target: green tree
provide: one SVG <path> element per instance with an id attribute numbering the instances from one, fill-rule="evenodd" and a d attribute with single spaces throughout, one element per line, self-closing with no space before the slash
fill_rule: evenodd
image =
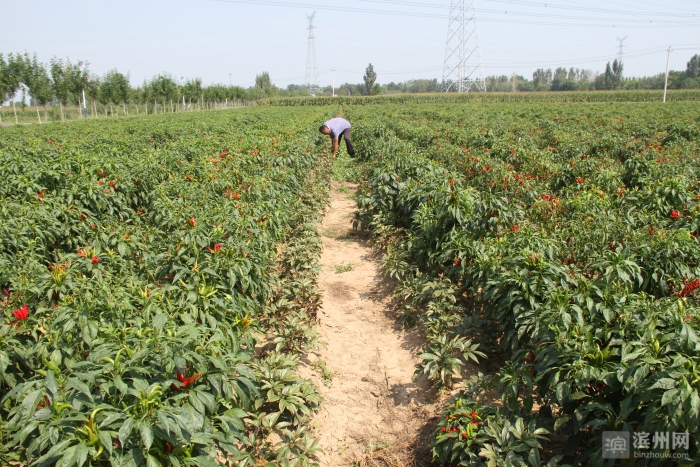
<path id="1" fill-rule="evenodd" d="M 174 78 L 168 73 L 162 73 L 153 78 L 148 85 L 148 92 L 150 99 L 160 102 L 163 106 L 164 112 L 168 101 L 178 100 L 179 94 L 179 88 Z"/>
<path id="2" fill-rule="evenodd" d="M 63 106 L 68 105 L 71 93 L 70 84 L 70 78 L 67 74 L 67 69 L 71 62 L 64 63 L 62 59 L 58 59 L 54 57 L 50 62 L 50 70 L 53 86 L 53 92 L 59 102 L 60 108 L 61 120 L 64 121 L 65 117 L 63 109 Z"/>
<path id="3" fill-rule="evenodd" d="M 138 112 L 138 105 L 146 102 L 146 96 L 145 87 L 139 86 L 130 90 L 129 97 L 129 101 L 137 103 L 137 114 Z"/>
<path id="4" fill-rule="evenodd" d="M 255 82 L 255 89 L 261 90 L 264 96 L 269 97 L 276 95 L 278 90 L 277 87 L 272 84 L 271 79 L 269 73 L 265 71 L 259 75 L 256 75 Z"/>
<path id="5" fill-rule="evenodd" d="M 553 79 L 553 74 L 551 69 L 544 70 L 540 68 L 536 70 L 533 74 L 533 82 L 535 90 L 545 91 L 550 89 Z"/>
<path id="6" fill-rule="evenodd" d="M 81 79 L 74 79 L 75 87 L 80 86 L 80 91 L 81 93 L 84 86 L 87 99 L 92 102 L 95 103 L 99 101 L 99 95 L 101 84 L 100 78 L 98 76 L 84 72 Z M 96 104 L 95 106 L 95 113 L 96 111 Z"/>
<path id="7" fill-rule="evenodd" d="M 0 97 L 2 102 L 11 99 L 16 123 L 18 123 L 15 102 L 15 96 L 20 87 L 22 79 L 24 62 L 21 56 L 10 53 L 5 61 L 0 53 Z"/>
<path id="8" fill-rule="evenodd" d="M 102 102 L 110 105 L 110 109 L 112 109 L 112 105 L 124 104 L 124 112 L 126 115 L 126 103 L 129 99 L 131 89 L 129 81 L 129 76 L 121 73 L 114 69 L 112 69 L 105 74 L 102 80 L 100 88 L 100 94 Z"/>
<path id="9" fill-rule="evenodd" d="M 53 96 L 52 82 L 47 72 L 45 65 L 38 61 L 35 53 L 31 59 L 26 52 L 24 56 L 24 61 L 22 82 L 28 89 L 29 94 L 36 107 L 38 120 L 40 124 L 42 123 L 39 111 L 39 105 L 45 106 L 52 100 Z"/>
<path id="10" fill-rule="evenodd" d="M 554 72 L 551 88 L 553 91 L 557 91 L 574 90 L 574 80 L 569 80 L 569 75 L 572 75 L 575 79 L 575 70 L 568 70 L 562 67 L 558 67 Z"/>
<path id="11" fill-rule="evenodd" d="M 686 75 L 691 78 L 696 78 L 700 77 L 700 55 L 696 54 L 690 60 L 687 64 Z"/>
<path id="12" fill-rule="evenodd" d="M 622 80 L 623 64 L 616 59 L 612 62 L 612 67 L 609 61 L 606 65 L 606 68 L 604 76 L 605 89 L 610 90 L 614 90 L 618 88 Z"/>
<path id="13" fill-rule="evenodd" d="M 90 73 L 88 69 L 89 62 L 84 62 L 82 65 L 78 63 L 75 64 L 68 61 L 64 65 L 64 75 L 68 89 L 71 95 L 71 101 L 75 101 L 80 107 L 81 99 L 82 101 L 83 90 L 92 99 L 98 96 L 91 97 L 88 92 Z M 87 108 L 86 102 L 85 107 Z"/>
<path id="14" fill-rule="evenodd" d="M 373 90 L 374 84 L 376 80 L 377 76 L 371 63 L 367 66 L 365 74 L 363 78 L 365 86 L 365 90 L 367 95 L 371 95 Z"/>
<path id="15" fill-rule="evenodd" d="M 255 80 L 255 87 L 264 91 L 271 87 L 272 85 L 269 73 L 265 71 L 260 74 L 261 75 L 256 75 Z"/>
<path id="16" fill-rule="evenodd" d="M 203 94 L 202 82 L 201 78 L 196 78 L 190 79 L 182 86 L 182 93 L 188 103 L 199 102 L 199 101 Z"/>

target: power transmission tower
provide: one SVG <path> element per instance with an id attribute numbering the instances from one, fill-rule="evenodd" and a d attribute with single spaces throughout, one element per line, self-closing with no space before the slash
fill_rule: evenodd
<path id="1" fill-rule="evenodd" d="M 442 85 L 442 91 L 446 92 L 453 88 L 460 92 L 467 92 L 473 87 L 482 92 L 486 92 L 486 85 L 484 77 L 480 43 L 476 18 L 476 0 L 452 0 L 450 9 L 448 30 L 446 43 Z"/>
<path id="2" fill-rule="evenodd" d="M 309 21 L 309 25 L 307 29 L 309 30 L 308 41 L 307 56 L 306 79 L 305 84 L 310 94 L 314 96 L 320 93 L 321 89 L 319 83 L 319 77 L 318 66 L 315 49 L 315 39 L 313 31 L 315 28 L 313 25 L 313 20 L 315 16 L 315 12 L 310 16 L 306 15 Z"/>
<path id="3" fill-rule="evenodd" d="M 626 36 L 623 38 L 616 37 L 619 42 L 619 46 L 618 63 L 621 64 L 622 64 L 623 51 L 624 46 L 623 44 L 625 40 L 626 40 L 628 36 Z"/>

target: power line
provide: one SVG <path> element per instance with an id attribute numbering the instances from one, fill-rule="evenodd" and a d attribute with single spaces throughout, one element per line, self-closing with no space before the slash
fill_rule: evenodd
<path id="1" fill-rule="evenodd" d="M 556 15 L 510 11 L 479 9 L 479 13 L 490 14 L 496 14 L 500 16 L 525 16 L 539 18 L 564 19 L 584 19 L 588 21 L 598 21 L 618 23 L 627 23 L 625 27 L 639 28 L 678 27 L 684 26 L 695 27 L 700 26 L 700 22 L 676 22 L 650 19 L 647 24 L 646 19 L 641 18 L 637 20 L 625 18 L 602 18 Z M 403 16 L 410 16 L 426 18 L 444 18 L 448 15 L 419 12 L 414 12 L 394 10 L 377 9 L 324 5 L 294 2 L 284 2 L 276 0 L 209 0 L 224 3 L 234 3 L 302 8 L 313 8 L 325 10 Z M 481 21 L 523 24 L 533 24 L 559 26 L 604 27 L 615 27 L 615 24 L 607 25 L 580 23 L 573 23 L 524 21 L 500 19 L 486 19 L 482 17 Z M 362 0 L 373 3 L 387 3 L 395 5 L 414 6 L 436 8 L 436 5 L 420 4 L 413 2 L 390 2 L 386 0 Z M 628 15 L 632 12 L 616 12 L 622 14 Z M 691 20 L 696 17 L 687 17 Z"/>
<path id="2" fill-rule="evenodd" d="M 540 7 L 550 9 L 557 9 L 577 11 L 584 11 L 610 14 L 633 15 L 648 16 L 652 15 L 655 17 L 660 16 L 664 16 L 680 18 L 691 18 L 696 17 L 695 14 L 683 14 L 660 12 L 648 10 L 644 12 L 625 10 L 619 10 L 586 6 L 567 6 L 550 3 L 545 3 L 528 1 L 510 0 L 486 0 L 495 3 L 501 3 L 528 6 Z M 577 2 L 571 2 L 577 4 Z"/>

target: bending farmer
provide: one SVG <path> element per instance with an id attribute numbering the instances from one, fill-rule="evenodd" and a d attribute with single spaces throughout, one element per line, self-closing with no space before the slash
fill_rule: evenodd
<path id="1" fill-rule="evenodd" d="M 342 118 L 333 118 L 324 123 L 319 129 L 320 132 L 326 135 L 330 135 L 332 142 L 332 153 L 335 157 L 339 146 L 340 138 L 344 137 L 348 153 L 352 158 L 355 154 L 350 138 L 351 128 L 350 122 Z"/>

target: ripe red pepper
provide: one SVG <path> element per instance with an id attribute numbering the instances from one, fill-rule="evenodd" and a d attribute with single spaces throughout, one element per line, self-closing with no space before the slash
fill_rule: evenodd
<path id="1" fill-rule="evenodd" d="M 29 313 L 27 304 L 24 304 L 17 309 L 12 311 L 12 313 L 17 320 L 19 321 L 23 320 L 27 318 Z"/>
<path id="2" fill-rule="evenodd" d="M 182 374 L 178 368 L 176 371 L 176 376 L 178 380 L 183 386 L 179 387 L 175 384 L 171 384 L 171 388 L 179 391 L 188 387 L 194 383 L 201 375 L 201 373 L 197 373 L 188 378 Z"/>

